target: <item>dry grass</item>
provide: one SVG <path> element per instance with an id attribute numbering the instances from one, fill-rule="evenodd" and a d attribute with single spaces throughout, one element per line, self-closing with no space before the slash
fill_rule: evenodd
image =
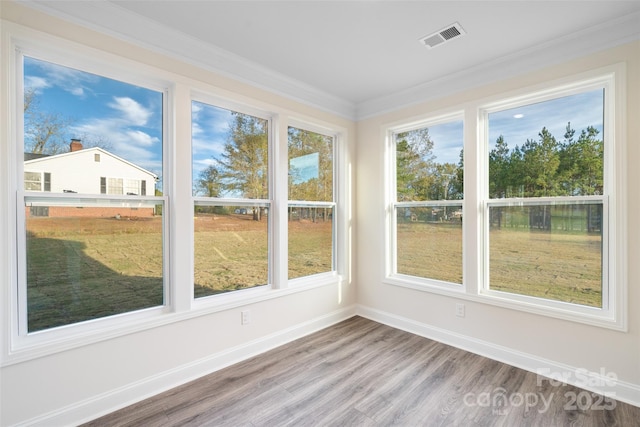
<path id="1" fill-rule="evenodd" d="M 30 218 L 27 223 L 28 237 L 28 316 L 29 330 L 34 331 L 156 306 L 163 305 L 162 218 L 129 219 L 97 218 Z M 194 219 L 195 297 L 201 297 L 241 289 L 264 285 L 268 282 L 268 220 L 254 221 L 251 215 L 235 215 L 199 215 Z M 290 221 L 290 245 L 289 274 L 292 278 L 331 270 L 331 222 L 313 222 L 303 221 Z"/>
<path id="2" fill-rule="evenodd" d="M 602 307 L 601 237 L 597 234 L 577 233 L 562 233 L 538 231 L 516 231 L 502 229 L 490 231 L 491 254 L 490 259 L 490 281 L 492 289 L 596 307 Z"/>
<path id="3" fill-rule="evenodd" d="M 163 305 L 162 219 L 60 218 L 30 218 L 27 223 L 27 248 L 28 252 L 27 279 L 29 331 L 33 331 L 156 306 Z M 491 230 L 490 280 L 492 289 L 597 307 L 601 306 L 601 240 L 599 235 L 503 230 Z M 253 221 L 250 215 L 198 215 L 194 221 L 195 296 L 199 297 L 262 285 L 268 283 L 268 247 L 267 220 Z M 460 223 L 431 223 L 416 222 L 398 224 L 398 272 L 456 283 L 462 283 L 462 244 Z M 303 221 L 289 222 L 289 279 L 332 270 L 331 238 L 331 222 Z"/>
<path id="4" fill-rule="evenodd" d="M 440 223 L 411 222 L 398 224 L 397 239 L 397 273 L 423 277 L 455 283 L 462 283 L 462 227 L 460 221 L 450 223 L 446 222 Z"/>
<path id="5" fill-rule="evenodd" d="M 161 221 L 156 219 L 134 220 L 119 220 L 104 218 L 32 218 L 27 221 L 27 264 L 28 322 L 30 331 L 38 330 L 160 305 L 163 303 L 162 250 Z"/>
<path id="6" fill-rule="evenodd" d="M 568 232 L 535 231 L 520 229 L 492 229 L 490 233 L 490 247 L 489 272 L 491 289 L 530 296 L 596 307 L 602 307 L 601 238 L 599 234 Z M 412 222 L 398 224 L 398 250 L 397 269 L 398 273 L 412 275 L 462 284 L 462 241 L 461 224 Z"/>

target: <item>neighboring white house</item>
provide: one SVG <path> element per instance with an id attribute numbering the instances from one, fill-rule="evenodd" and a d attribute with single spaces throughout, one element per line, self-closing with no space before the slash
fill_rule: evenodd
<path id="1" fill-rule="evenodd" d="M 155 194 L 155 184 L 159 178 L 154 174 L 101 148 L 95 147 L 84 149 L 79 140 L 72 140 L 70 147 L 70 152 L 50 156 L 25 153 L 24 170 L 24 191 L 38 191 L 58 193 L 106 194 L 111 195 L 135 195 L 142 196 Z M 62 216 L 62 211 L 55 215 L 49 211 L 45 216 Z"/>

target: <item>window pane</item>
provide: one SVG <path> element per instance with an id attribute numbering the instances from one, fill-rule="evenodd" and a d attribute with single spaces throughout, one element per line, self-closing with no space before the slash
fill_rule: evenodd
<path id="1" fill-rule="evenodd" d="M 25 271 L 27 328 L 30 332 L 162 305 L 164 300 L 163 263 L 163 201 L 139 201 L 131 196 L 140 194 L 140 182 L 145 181 L 154 194 L 162 194 L 163 93 L 79 70 L 24 56 L 24 138 L 25 242 Z M 71 199 L 69 193 L 115 195 L 119 197 L 91 199 L 85 196 Z M 32 190 L 49 192 L 43 199 L 28 194 Z M 38 175 L 38 186 L 29 178 Z M 126 193 L 131 195 L 129 199 L 121 199 Z"/>
<path id="2" fill-rule="evenodd" d="M 463 121 L 456 121 L 395 134 L 397 201 L 454 200 L 463 199 Z"/>
<path id="3" fill-rule="evenodd" d="M 289 200 L 320 201 L 333 201 L 333 137 L 289 126 L 288 131 L 289 186 Z"/>
<path id="4" fill-rule="evenodd" d="M 70 192 L 74 193 L 101 194 L 100 177 L 121 180 L 146 180 L 149 186 L 161 192 L 162 178 L 162 123 L 163 93 L 78 70 L 31 58 L 24 57 L 25 108 L 24 113 L 24 172 L 50 173 L 52 177 L 50 192 L 55 193 Z M 120 188 L 106 194 L 124 194 L 121 183 Z M 33 190 L 25 182 L 25 191 Z"/>
<path id="5" fill-rule="evenodd" d="M 333 271 L 333 225 L 334 211 L 333 207 L 319 206 L 295 206 L 289 205 L 288 236 L 289 257 L 288 264 L 288 278 L 291 279 L 320 273 Z"/>
<path id="6" fill-rule="evenodd" d="M 25 190 L 30 191 L 41 191 L 42 187 L 41 183 L 42 175 L 40 172 L 24 172 L 24 184 Z"/>
<path id="7" fill-rule="evenodd" d="M 490 207 L 490 256 L 489 263 L 490 289 L 596 307 L 602 307 L 602 203 L 580 205 L 572 204 L 502 207 Z"/>
<path id="8" fill-rule="evenodd" d="M 196 204 L 194 214 L 194 231 L 195 297 L 202 297 L 242 289 L 268 284 L 268 211 L 267 207 L 235 206 L 205 206 Z"/>
<path id="9" fill-rule="evenodd" d="M 193 196 L 255 199 L 269 199 L 268 176 L 268 120 L 194 101 L 192 101 L 192 152 Z"/>
<path id="10" fill-rule="evenodd" d="M 27 311 L 29 332 L 45 329 L 151 307 L 163 305 L 163 274 L 162 217 L 156 215 L 157 207 L 151 204 L 134 207 L 118 206 L 95 206 L 79 204 L 75 201 L 67 206 L 38 204 L 26 208 Z"/>
<path id="11" fill-rule="evenodd" d="M 452 206 L 404 207 L 396 207 L 397 234 L 396 239 L 397 273 L 461 284 L 462 280 L 462 204 Z"/>
<path id="12" fill-rule="evenodd" d="M 603 194 L 603 173 L 604 145 L 603 140 L 604 90 L 600 89 L 579 94 L 501 111 L 489 114 L 489 137 L 491 142 L 489 157 L 489 193 L 491 198 L 597 195 Z"/>

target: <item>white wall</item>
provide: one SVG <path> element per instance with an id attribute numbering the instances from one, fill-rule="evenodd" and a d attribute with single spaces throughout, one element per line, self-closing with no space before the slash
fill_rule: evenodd
<path id="1" fill-rule="evenodd" d="M 511 90 L 622 61 L 627 61 L 628 89 L 628 213 L 640 212 L 640 198 L 633 184 L 640 181 L 640 170 L 636 166 L 640 158 L 639 106 L 640 44 L 635 43 L 531 74 L 362 121 L 356 125 L 343 119 L 225 77 L 90 31 L 14 4 L 1 2 L 2 19 L 59 37 L 80 42 L 95 49 L 163 69 L 177 80 L 176 97 L 183 104 L 189 100 L 188 87 L 199 86 L 203 90 L 214 89 L 222 95 L 241 98 L 277 112 L 313 118 L 348 129 L 349 139 L 357 135 L 357 164 L 351 165 L 355 173 L 356 193 L 353 275 L 358 288 L 351 282 L 313 287 L 300 292 L 281 292 L 275 298 L 250 304 L 253 320 L 250 325 L 240 326 L 241 304 L 227 310 L 195 313 L 168 323 L 18 362 L 3 365 L 0 369 L 0 426 L 26 423 L 55 424 L 73 424 L 150 395 L 351 315 L 356 301 L 363 315 L 479 351 L 515 364 L 547 363 L 596 371 L 603 367 L 616 373 L 629 390 L 640 389 L 640 267 L 636 261 L 640 254 L 640 222 L 629 221 L 628 238 L 629 331 L 625 333 L 467 301 L 465 318 L 454 317 L 455 298 L 383 284 L 384 247 L 383 162 L 383 125 Z M 8 241 L 14 217 L 9 212 L 11 170 L 1 169 L 0 177 L 0 242 Z M 5 245 L 0 245 L 0 300 L 6 301 L 16 278 L 8 273 L 16 258 Z M 0 128 L 7 129 L 16 119 L 8 109 L 9 80 L 3 74 L 0 89 L 1 101 Z M 0 142 L 0 163 L 6 165 L 10 141 L 3 132 Z M 7 313 L 2 313 L 1 345 L 6 347 L 10 324 Z M 183 284 L 187 279 L 188 267 L 179 262 L 174 273 Z M 174 242 L 176 251 L 182 253 L 189 250 L 188 242 Z M 176 159 L 190 157 L 189 152 L 177 150 Z M 177 194 L 177 202 L 188 202 L 190 195 Z M 176 111 L 177 118 L 188 119 L 188 112 Z M 175 129 L 179 136 L 189 135 L 189 129 Z M 7 64 L 2 64 L 1 72 L 6 73 Z"/>
<path id="2" fill-rule="evenodd" d="M 97 340 L 88 335 L 86 343 L 58 346 L 56 351 L 4 360 L 0 370 L 0 426 L 20 424 L 69 425 L 88 420 L 255 354 L 352 316 L 355 311 L 355 288 L 349 275 L 344 281 L 335 280 L 272 291 L 270 298 L 250 298 L 246 303 L 236 301 L 219 308 L 199 305 L 189 310 L 190 301 L 182 296 L 175 302 L 176 312 L 168 312 L 153 323 L 126 329 L 127 333 L 110 333 Z M 177 124 L 170 130 L 176 141 L 190 141 L 191 90 L 210 94 L 272 112 L 285 124 L 291 117 L 342 131 L 349 158 L 354 152 L 355 123 L 251 86 L 57 19 L 12 3 L 1 2 L 2 31 L 11 26 L 19 29 L 22 34 L 40 33 L 40 39 L 59 38 L 79 43 L 101 55 L 112 55 L 142 64 L 140 72 L 144 73 L 146 66 L 161 70 L 162 78 L 174 82 L 174 99 L 178 106 L 171 119 Z M 16 256 L 10 246 L 15 225 L 15 195 L 11 190 L 14 181 L 16 152 L 12 148 L 11 129 L 15 127 L 17 112 L 11 110 L 10 92 L 13 82 L 8 62 L 10 42 L 3 32 L 0 95 L 0 228 L 0 329 L 0 354 L 11 356 L 10 341 L 12 318 L 8 302 L 16 282 L 15 270 Z M 173 233 L 171 247 L 175 262 L 171 271 L 172 287 L 192 287 L 189 254 L 191 250 L 189 233 Z M 183 225 L 193 221 L 190 172 L 176 175 L 171 183 L 165 175 L 164 186 L 183 189 L 172 193 L 173 221 Z M 187 168 L 191 161 L 190 145 L 182 142 L 169 150 L 173 162 Z M 252 323 L 241 326 L 240 310 L 251 309 Z M 340 265 L 352 265 L 352 260 L 348 259 Z M 286 138 L 286 127 L 280 136 Z"/>
<path id="3" fill-rule="evenodd" d="M 517 78 L 489 85 L 363 121 L 358 124 L 357 199 L 356 236 L 358 300 L 363 314 L 386 323 L 449 342 L 534 371 L 539 368 L 582 369 L 598 373 L 602 367 L 609 373 L 615 373 L 622 382 L 616 392 L 619 398 L 640 404 L 640 263 L 640 222 L 636 221 L 640 208 L 640 195 L 636 183 L 640 181 L 640 130 L 637 119 L 640 115 L 640 42 L 630 44 Z M 462 108 L 466 104 L 525 87 L 540 84 L 620 62 L 627 63 L 627 79 L 626 142 L 628 173 L 627 215 L 628 219 L 628 332 L 621 332 L 480 303 L 386 284 L 382 281 L 384 273 L 384 224 L 383 173 L 384 133 L 385 125 L 447 109 Z M 466 318 L 455 317 L 455 302 L 466 304 Z"/>

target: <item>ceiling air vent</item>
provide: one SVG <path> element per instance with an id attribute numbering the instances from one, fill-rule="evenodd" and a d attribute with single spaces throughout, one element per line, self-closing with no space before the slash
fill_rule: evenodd
<path id="1" fill-rule="evenodd" d="M 424 37 L 420 39 L 420 42 L 430 49 L 452 39 L 457 38 L 465 34 L 463 29 L 459 23 L 455 23 L 434 33 Z"/>

